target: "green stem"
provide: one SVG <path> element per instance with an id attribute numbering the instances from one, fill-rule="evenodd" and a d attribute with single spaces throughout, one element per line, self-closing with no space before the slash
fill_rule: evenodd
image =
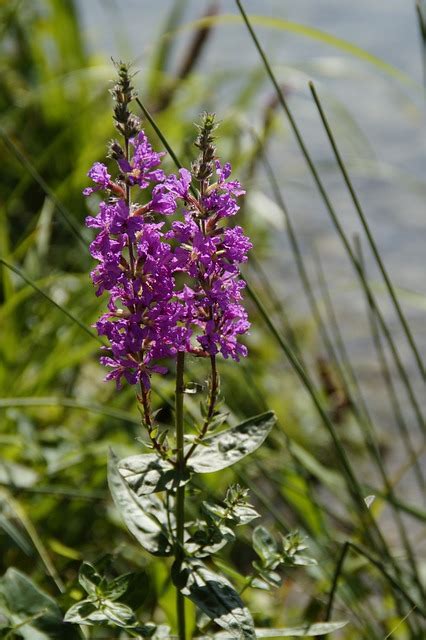
<path id="1" fill-rule="evenodd" d="M 198 440 L 201 441 L 205 436 L 207 432 L 214 415 L 215 407 L 219 389 L 219 378 L 216 365 L 216 355 L 210 355 L 211 369 L 210 392 L 209 397 L 207 414 L 203 423 L 203 425 L 199 433 Z M 199 442 L 195 442 L 190 448 L 185 457 L 185 462 L 187 462 L 195 450 Z"/>
<path id="2" fill-rule="evenodd" d="M 406 590 L 405 586 L 390 573 L 382 562 L 374 557 L 366 550 L 355 543 L 347 541 L 343 545 L 341 553 L 337 562 L 332 587 L 329 598 L 326 615 L 326 620 L 329 620 L 332 614 L 333 599 L 336 592 L 339 578 L 342 573 L 344 562 L 349 550 L 351 549 L 361 556 L 367 559 L 373 565 L 374 565 L 383 576 L 412 608 L 417 610 L 421 616 L 426 617 L 426 612 L 425 608 L 413 599 L 410 592 Z"/>
<path id="3" fill-rule="evenodd" d="M 399 319 L 407 340 L 410 346 L 418 368 L 424 381 L 426 378 L 426 374 L 422 360 L 415 340 L 401 306 L 390 278 L 383 262 L 378 248 L 371 232 L 367 219 L 354 188 L 345 164 L 339 150 L 330 126 L 313 83 L 309 81 L 309 87 L 313 97 L 326 133 L 355 208 L 366 235 L 370 247 L 383 278 L 397 315 Z"/>
<path id="4" fill-rule="evenodd" d="M 177 469 L 183 474 L 186 463 L 184 452 L 184 432 L 183 411 L 184 389 L 183 379 L 184 371 L 184 352 L 178 352 L 177 361 L 175 403 L 176 446 L 177 452 Z M 183 560 L 184 530 L 184 516 L 185 486 L 177 487 L 176 498 L 176 539 L 175 556 L 178 567 Z M 186 636 L 185 615 L 184 597 L 181 592 L 177 590 L 176 606 L 178 633 L 179 640 L 185 640 Z"/>
<path id="5" fill-rule="evenodd" d="M 240 0 L 235 1 L 265 68 L 267 73 L 276 91 L 278 101 L 286 114 L 291 128 L 294 134 L 302 154 L 303 155 L 332 222 L 359 279 L 362 287 L 375 309 L 379 323 L 391 351 L 402 382 L 405 387 L 419 426 L 422 433 L 426 433 L 426 424 L 419 404 L 392 335 L 367 281 L 340 222 L 309 152 L 282 90 L 275 76 L 265 53 L 253 29 Z"/>

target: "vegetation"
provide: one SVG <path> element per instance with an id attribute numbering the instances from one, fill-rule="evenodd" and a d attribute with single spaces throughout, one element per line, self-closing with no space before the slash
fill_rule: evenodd
<path id="1" fill-rule="evenodd" d="M 312 635 L 345 639 L 423 639 L 425 630 L 425 568 L 420 553 L 425 521 L 424 436 L 424 364 L 416 336 L 407 320 L 403 296 L 390 278 L 344 158 L 335 122 L 315 83 L 308 85 L 340 177 L 348 190 L 363 235 L 353 240 L 304 136 L 285 86 L 265 53 L 258 27 L 286 30 L 321 42 L 357 59 L 398 87 L 410 84 L 402 72 L 348 42 L 285 20 L 247 16 L 244 2 L 237 1 L 235 16 L 220 15 L 215 3 L 192 25 L 183 25 L 185 1 L 176 0 L 160 34 L 153 35 L 151 55 L 134 79 L 143 126 L 158 151 L 168 151 L 164 161 L 168 173 L 195 160 L 193 123 L 204 110 L 215 111 L 221 124 L 217 142 L 221 158 L 229 158 L 247 193 L 240 215 L 254 246 L 246 270 L 246 303 L 253 329 L 246 340 L 250 356 L 239 363 L 220 360 L 222 411 L 232 427 L 272 409 L 278 418 L 261 449 L 218 474 L 199 474 L 186 502 L 188 509 L 205 499 L 213 522 L 236 501 L 229 487 L 246 498 L 261 518 L 238 528 L 238 536 L 214 558 L 209 569 L 231 580 L 253 615 L 258 637 L 308 637 Z M 113 64 L 87 52 L 77 9 L 72 1 L 50 0 L 32 4 L 17 0 L 0 4 L 0 82 L 2 169 L 0 184 L 0 360 L 0 549 L 0 628 L 5 638 L 124 638 L 138 636 L 167 637 L 178 632 L 174 585 L 170 576 L 171 560 L 151 557 L 126 530 L 110 496 L 107 483 L 107 454 L 111 447 L 120 459 L 140 452 L 141 422 L 134 391 L 129 385 L 117 394 L 113 384 L 102 382 L 105 372 L 98 362 L 100 342 L 91 327 L 103 311 L 104 301 L 95 296 L 88 274 L 94 265 L 87 248 L 93 236 L 83 225 L 93 206 L 82 198 L 88 167 L 105 155 L 105 141 L 114 136 L 108 83 L 115 75 Z M 272 137 L 282 133 L 283 122 L 296 142 L 318 196 L 318 208 L 326 211 L 362 292 L 380 376 L 382 407 L 378 418 L 365 396 L 365 385 L 345 341 L 345 329 L 337 318 L 324 255 L 306 250 L 282 188 L 282 174 L 268 152 Z M 259 64 L 246 78 L 220 68 L 208 79 L 199 68 L 213 30 L 238 19 Z M 285 285 L 268 274 L 282 265 L 269 257 L 277 242 L 271 214 L 284 221 L 282 236 L 309 310 L 309 317 L 299 314 Z M 187 356 L 185 407 L 189 421 L 198 422 L 209 371 L 205 363 Z M 174 371 L 154 380 L 152 398 L 156 419 L 162 426 L 174 423 Z M 193 603 L 186 602 L 187 635 L 222 633 L 214 624 L 207 626 Z M 92 627 L 63 622 L 65 613 L 75 607 L 94 619 Z M 382 285 L 372 283 L 364 257 L 366 251 L 373 256 Z M 401 481 L 408 477 L 415 484 L 417 501 L 408 500 Z M 186 44 L 178 65 L 174 64 L 178 32 Z M 426 34 L 422 4 L 418 3 L 419 33 Z M 309 265 L 314 259 L 318 286 Z M 221 92 L 232 95 L 223 106 Z M 398 451 L 398 465 L 389 463 Z M 320 626 L 334 619 L 336 626 Z"/>

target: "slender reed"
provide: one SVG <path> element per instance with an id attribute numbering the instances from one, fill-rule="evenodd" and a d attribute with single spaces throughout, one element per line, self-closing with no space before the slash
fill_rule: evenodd
<path id="1" fill-rule="evenodd" d="M 378 248 L 371 231 L 367 219 L 355 190 L 347 169 L 337 145 L 335 138 L 313 82 L 309 82 L 309 87 L 316 105 L 323 125 L 342 175 L 363 228 L 371 250 L 385 283 L 387 290 L 408 342 L 411 348 L 414 358 L 423 380 L 426 380 L 426 373 L 423 362 L 410 327 L 400 304 L 391 280 L 386 269 Z"/>
<path id="2" fill-rule="evenodd" d="M 375 306 L 381 327 L 389 346 L 398 369 L 399 374 L 404 385 L 416 416 L 417 423 L 422 432 L 426 432 L 426 427 L 423 415 L 407 373 L 404 367 L 391 333 L 377 304 L 373 294 L 353 251 L 350 243 L 343 229 L 333 206 L 310 155 L 281 88 L 275 76 L 265 53 L 252 27 L 240 0 L 235 1 L 252 39 L 265 67 L 265 69 L 275 88 L 279 102 L 286 114 L 301 151 L 307 163 L 309 169 L 334 226 L 341 240 L 363 288 Z"/>
<path id="3" fill-rule="evenodd" d="M 345 349 L 331 304 L 328 305 L 332 321 L 327 325 L 335 328 L 341 353 L 344 357 L 345 368 L 349 375 L 351 382 L 357 393 L 357 399 L 353 398 L 350 384 L 346 378 L 345 372 L 341 365 L 320 313 L 309 276 L 305 267 L 303 258 L 288 210 L 282 197 L 281 192 L 272 167 L 264 153 L 262 159 L 276 200 L 284 214 L 291 248 L 294 256 L 300 279 L 312 313 L 330 359 L 336 364 L 343 386 L 345 394 L 349 401 L 349 407 L 357 421 L 366 440 L 367 449 L 381 476 L 387 490 L 394 499 L 392 486 L 382 462 L 381 457 L 373 437 L 373 424 L 367 407 L 360 390 L 356 377 Z M 421 583 L 419 578 L 412 548 L 402 520 L 398 511 L 393 502 L 391 502 L 393 514 L 411 565 L 417 585 L 421 589 Z M 322 278 L 322 285 L 326 287 L 325 279 L 320 264 L 319 273 Z M 330 302 L 328 294 L 325 299 Z"/>
<path id="4" fill-rule="evenodd" d="M 426 485 L 424 475 L 418 459 L 418 455 L 412 442 L 411 435 L 400 405 L 386 357 L 379 330 L 376 311 L 370 304 L 367 297 L 366 301 L 368 308 L 368 316 L 371 334 L 381 370 L 382 375 L 395 418 L 397 426 L 409 458 L 410 463 L 413 467 L 417 482 L 421 493 L 425 500 L 426 494 Z M 355 242 L 360 262 L 366 272 L 366 269 L 362 254 L 362 249 L 359 237 L 355 235 Z"/>

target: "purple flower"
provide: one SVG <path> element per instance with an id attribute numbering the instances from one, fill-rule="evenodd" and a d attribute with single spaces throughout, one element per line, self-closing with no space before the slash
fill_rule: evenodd
<path id="1" fill-rule="evenodd" d="M 105 378 L 106 381 L 115 380 L 117 389 L 122 389 L 122 377 L 125 377 L 128 383 L 135 384 L 138 382 L 138 363 L 126 357 L 115 357 L 103 356 L 99 359 L 101 364 L 112 369 L 112 371 L 107 374 Z"/>
<path id="2" fill-rule="evenodd" d="M 247 314 L 241 305 L 234 304 L 230 304 L 225 312 L 211 320 L 207 321 L 204 335 L 197 338 L 203 349 L 208 353 L 214 355 L 220 352 L 225 358 L 231 357 L 238 361 L 241 356 L 247 355 L 247 350 L 245 346 L 238 343 L 237 338 L 240 334 L 246 333 L 250 326 L 250 324 L 247 319 Z"/>
<path id="3" fill-rule="evenodd" d="M 202 200 L 202 205 L 209 215 L 218 218 L 230 217 L 236 214 L 240 207 L 237 203 L 236 199 L 245 193 L 238 181 L 228 181 L 231 171 L 231 166 L 228 162 L 222 167 L 219 161 L 216 161 L 216 172 L 218 176 L 218 182 L 207 190 L 207 194 Z"/>
<path id="4" fill-rule="evenodd" d="M 243 230 L 239 225 L 233 228 L 224 228 L 223 237 L 221 245 L 221 249 L 223 249 L 225 258 L 231 263 L 242 263 L 247 261 L 247 253 L 253 246 L 248 237 L 244 235 Z"/>
<path id="5" fill-rule="evenodd" d="M 149 210 L 155 213 L 158 213 L 166 215 L 171 215 L 176 212 L 177 206 L 176 199 L 172 193 L 165 191 L 163 185 L 157 185 L 152 192 L 152 199 L 149 205 Z"/>
<path id="6" fill-rule="evenodd" d="M 155 152 L 152 148 L 144 132 L 140 131 L 136 137 L 130 139 L 130 144 L 133 148 L 133 155 L 131 159 L 121 158 L 117 161 L 122 172 L 126 174 L 130 185 L 138 185 L 142 189 L 148 188 L 150 182 L 159 182 L 164 180 L 164 173 L 162 169 L 156 169 L 161 162 L 161 158 L 166 154 Z"/>
<path id="7" fill-rule="evenodd" d="M 91 167 L 87 175 L 92 179 L 96 186 L 94 187 L 88 187 L 83 190 L 83 195 L 88 196 L 97 191 L 103 189 L 107 189 L 110 183 L 111 177 L 108 173 L 107 168 L 104 164 L 97 162 Z"/>
<path id="8" fill-rule="evenodd" d="M 171 175 L 166 178 L 163 184 L 163 188 L 174 196 L 184 199 L 188 199 L 189 191 L 192 179 L 191 173 L 185 168 L 181 168 L 179 171 L 179 179 L 176 175 Z"/>

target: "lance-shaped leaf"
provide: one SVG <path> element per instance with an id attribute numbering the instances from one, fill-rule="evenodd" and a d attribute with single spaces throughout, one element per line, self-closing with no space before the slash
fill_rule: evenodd
<path id="1" fill-rule="evenodd" d="M 137 621 L 134 613 L 131 608 L 122 603 L 106 599 L 101 599 L 94 601 L 90 599 L 86 599 L 72 606 L 67 612 L 65 616 L 65 621 L 77 624 L 89 625 L 110 624 L 117 626 L 126 628 L 135 626 Z"/>
<path id="2" fill-rule="evenodd" d="M 263 443 L 276 421 L 275 413 L 270 411 L 254 417 L 232 428 L 222 431 L 204 439 L 202 446 L 198 447 L 192 455 L 188 463 L 193 470 L 200 473 L 211 473 L 229 467 L 257 449 Z"/>
<path id="3" fill-rule="evenodd" d="M 117 468 L 117 458 L 111 450 L 108 465 L 108 481 L 111 493 L 115 504 L 129 530 L 143 547 L 153 555 L 162 556 L 168 556 L 172 554 L 172 547 L 167 528 L 167 515 L 164 505 L 157 497 L 152 494 L 148 496 L 138 496 L 122 477 Z"/>
<path id="4" fill-rule="evenodd" d="M 329 633 L 331 633 L 343 627 L 347 624 L 347 621 L 337 621 L 339 622 L 317 623 L 304 625 L 297 627 L 277 629 L 256 629 L 256 638 L 270 638 L 293 637 L 309 637 L 320 636 Z M 218 637 L 220 638 L 220 633 Z"/>
<path id="5" fill-rule="evenodd" d="M 48 640 L 52 638 L 60 638 L 64 640 L 76 640 L 80 637 L 77 630 L 64 622 L 62 612 L 53 598 L 41 590 L 24 574 L 12 567 L 0 578 L 0 622 L 3 628 L 0 632 L 0 636 L 3 637 L 4 626 L 8 625 L 9 629 L 17 629 L 16 635 L 10 632 L 10 637 L 18 636 L 28 640 Z"/>
<path id="6" fill-rule="evenodd" d="M 320 636 L 340 629 L 346 625 L 348 621 L 338 621 L 340 622 L 316 623 L 309 625 L 276 629 L 268 629 L 256 628 L 255 630 L 257 638 L 270 638 L 293 637 L 309 637 Z M 194 640 L 217 640 L 230 640 L 229 633 L 224 632 L 220 632 L 212 635 L 197 636 Z"/>
<path id="7" fill-rule="evenodd" d="M 86 592 L 90 595 L 96 596 L 97 592 L 97 589 L 101 583 L 102 578 L 97 572 L 94 566 L 87 562 L 83 562 L 80 568 L 79 573 L 79 582 Z"/>
<path id="8" fill-rule="evenodd" d="M 136 455 L 125 458 L 118 462 L 118 469 L 121 475 L 126 481 L 131 489 L 139 496 L 147 495 L 151 493 L 167 490 L 186 484 L 190 478 L 190 474 L 187 469 L 183 474 L 167 460 L 164 460 L 155 454 L 147 454 L 143 455 Z"/>
<path id="9" fill-rule="evenodd" d="M 252 640 L 256 638 L 252 617 L 250 613 L 243 603 L 239 595 L 228 580 L 223 576 L 216 574 L 206 567 L 202 561 L 188 558 L 178 568 L 175 564 L 172 568 L 172 579 L 176 587 L 198 607 L 212 620 L 227 631 L 229 638 L 241 640 Z"/>
<path id="10" fill-rule="evenodd" d="M 277 544 L 272 536 L 266 528 L 262 526 L 258 526 L 253 530 L 252 540 L 254 549 L 263 561 L 268 562 L 280 557 L 278 553 L 278 548 Z"/>

